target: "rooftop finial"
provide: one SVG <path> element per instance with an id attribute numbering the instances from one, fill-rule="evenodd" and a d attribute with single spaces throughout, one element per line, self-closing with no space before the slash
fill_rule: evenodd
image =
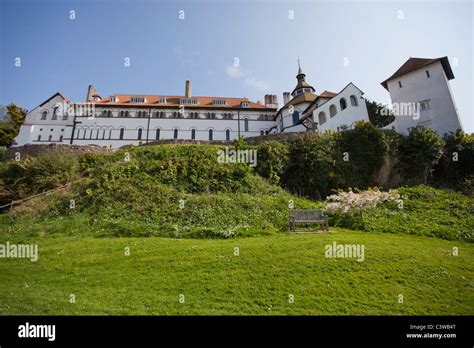
<path id="1" fill-rule="evenodd" d="M 298 56 L 298 74 L 301 74 L 302 72 L 300 64 L 300 60 Z"/>

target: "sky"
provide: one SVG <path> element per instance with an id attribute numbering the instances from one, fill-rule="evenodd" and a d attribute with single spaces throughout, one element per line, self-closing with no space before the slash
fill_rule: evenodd
<path id="1" fill-rule="evenodd" d="M 327 90 L 339 93 L 350 81 L 360 88 L 368 99 L 383 103 L 389 103 L 389 93 L 379 84 L 395 71 L 410 57 L 434 58 L 448 55 L 455 77 L 450 84 L 465 132 L 474 132 L 473 27 L 474 8 L 472 0 L 428 1 L 365 1 L 195 0 L 182 1 L 162 0 L 79 0 L 0 0 L 0 104 L 15 103 L 30 110 L 58 91 L 75 102 L 85 101 L 88 85 L 92 83 L 103 97 L 113 94 L 133 94 L 184 95 L 185 80 L 191 80 L 193 96 L 247 97 L 254 101 L 264 101 L 264 94 L 276 94 L 281 106 L 283 92 L 292 91 L 295 85 L 299 58 L 307 80 L 319 92 Z"/>

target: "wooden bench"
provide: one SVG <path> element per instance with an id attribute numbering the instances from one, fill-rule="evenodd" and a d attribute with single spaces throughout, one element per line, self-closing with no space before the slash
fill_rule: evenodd
<path id="1" fill-rule="evenodd" d="M 289 226 L 290 232 L 295 233 L 314 233 L 317 231 L 309 230 L 311 231 L 299 230 L 295 230 L 295 225 L 300 224 L 319 224 L 323 231 L 329 232 L 328 220 L 324 215 L 322 210 L 289 210 Z"/>

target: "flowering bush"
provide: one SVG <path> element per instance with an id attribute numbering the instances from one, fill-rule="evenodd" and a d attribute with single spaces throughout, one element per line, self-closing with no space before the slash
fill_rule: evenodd
<path id="1" fill-rule="evenodd" d="M 381 191 L 377 188 L 355 193 L 351 189 L 347 192 L 341 192 L 334 195 L 328 196 L 326 200 L 328 203 L 326 206 L 326 212 L 331 215 L 335 213 L 360 213 L 365 210 L 375 208 L 378 204 L 389 201 L 400 201 L 400 196 L 396 190 L 391 190 L 387 192 Z"/>

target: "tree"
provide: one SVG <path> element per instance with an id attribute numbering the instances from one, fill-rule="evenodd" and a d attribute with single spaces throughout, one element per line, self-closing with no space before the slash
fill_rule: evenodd
<path id="1" fill-rule="evenodd" d="M 404 178 L 410 180 L 421 183 L 426 183 L 433 166 L 438 162 L 442 155 L 442 142 L 441 140 L 433 129 L 418 126 L 410 129 L 408 136 L 403 137 L 398 149 L 399 164 Z"/>
<path id="2" fill-rule="evenodd" d="M 386 105 L 365 99 L 366 104 L 370 122 L 375 126 L 379 128 L 385 127 L 394 121 L 395 117 L 392 112 Z"/>
<path id="3" fill-rule="evenodd" d="M 6 109 L 7 117 L 3 120 L 0 121 L 0 146 L 10 146 L 15 138 L 18 134 L 21 126 L 24 122 L 27 111 L 13 103 L 10 103 Z"/>

